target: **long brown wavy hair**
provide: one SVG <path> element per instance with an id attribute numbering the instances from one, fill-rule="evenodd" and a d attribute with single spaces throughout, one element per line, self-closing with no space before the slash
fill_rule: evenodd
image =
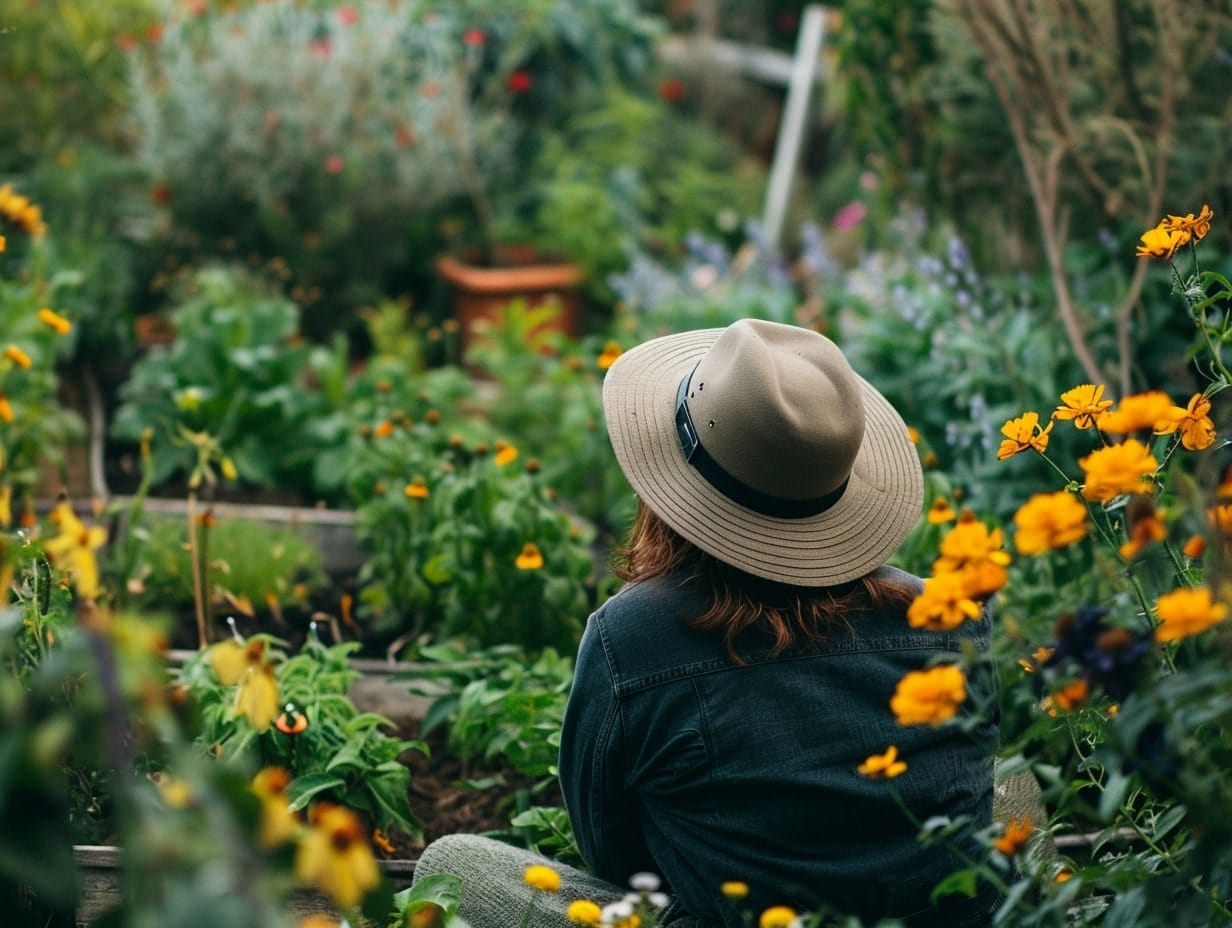
<path id="1" fill-rule="evenodd" d="M 730 658 L 737 663 L 743 662 L 735 645 L 739 634 L 756 626 L 769 635 L 776 654 L 800 644 L 821 642 L 836 625 L 846 625 L 858 613 L 891 606 L 907 607 L 914 593 L 894 584 L 867 576 L 834 587 L 801 587 L 759 578 L 726 564 L 682 538 L 639 499 L 636 514 L 627 542 L 615 552 L 613 571 L 618 578 L 632 583 L 671 573 L 704 583 L 712 593 L 708 610 L 687 623 L 695 629 L 721 632 Z"/>

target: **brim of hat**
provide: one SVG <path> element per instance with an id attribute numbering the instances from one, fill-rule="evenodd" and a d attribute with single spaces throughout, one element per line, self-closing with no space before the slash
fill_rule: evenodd
<path id="1" fill-rule="evenodd" d="M 678 386 L 724 330 L 706 329 L 661 337 L 646 342 L 621 355 L 607 372 L 602 392 L 608 434 L 619 466 L 641 500 L 677 533 L 717 559 L 759 577 L 800 586 L 831 586 L 861 577 L 888 560 L 920 520 L 923 502 L 923 478 L 918 454 L 902 418 L 883 395 L 861 377 L 866 420 L 865 434 L 846 490 L 836 505 L 817 515 L 799 519 L 771 518 L 733 502 L 712 487 L 684 458 L 675 429 L 675 406 Z"/>

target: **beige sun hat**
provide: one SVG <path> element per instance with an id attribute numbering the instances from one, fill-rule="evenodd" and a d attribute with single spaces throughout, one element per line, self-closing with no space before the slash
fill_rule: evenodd
<path id="1" fill-rule="evenodd" d="M 619 466 L 640 498 L 677 533 L 717 559 L 757 576 L 800 586 L 830 586 L 857 578 L 886 562 L 918 522 L 924 505 L 921 464 L 904 422 L 890 402 L 854 371 L 833 341 L 807 328 L 746 318 L 724 328 L 691 331 L 650 340 L 622 354 L 607 372 L 603 392 L 607 428 Z"/>

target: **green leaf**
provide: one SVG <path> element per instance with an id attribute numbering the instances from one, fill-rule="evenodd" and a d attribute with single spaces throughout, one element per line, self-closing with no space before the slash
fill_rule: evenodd
<path id="1" fill-rule="evenodd" d="M 291 812 L 303 810 L 315 796 L 332 789 L 345 786 L 346 781 L 339 777 L 322 773 L 314 773 L 295 778 L 289 785 L 287 791 L 292 800 L 289 806 Z"/>

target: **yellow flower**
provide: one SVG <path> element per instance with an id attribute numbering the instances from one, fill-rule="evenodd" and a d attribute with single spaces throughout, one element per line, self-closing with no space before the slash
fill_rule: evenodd
<path id="1" fill-rule="evenodd" d="M 870 756 L 857 768 L 857 772 L 864 776 L 871 778 L 893 778 L 907 771 L 907 763 L 898 759 L 897 746 L 891 745 L 883 754 Z"/>
<path id="2" fill-rule="evenodd" d="M 58 314 L 49 308 L 43 307 L 38 312 L 38 319 L 46 325 L 54 330 L 57 334 L 64 335 L 68 334 L 72 328 L 72 324 L 69 320 Z"/>
<path id="3" fill-rule="evenodd" d="M 915 428 L 908 425 L 907 432 L 907 437 L 912 444 L 918 444 L 920 439 L 920 432 Z"/>
<path id="4" fill-rule="evenodd" d="M 720 889 L 723 896 L 731 900 L 737 901 L 746 898 L 749 893 L 749 887 L 747 883 L 740 881 L 726 881 L 721 884 Z"/>
<path id="5" fill-rule="evenodd" d="M 1030 817 L 1025 815 L 1007 822 L 1002 836 L 993 841 L 993 846 L 1002 853 L 1008 856 L 1015 856 L 1026 844 L 1034 830 Z"/>
<path id="6" fill-rule="evenodd" d="M 570 903 L 566 910 L 566 917 L 571 923 L 587 926 L 599 926 L 602 914 L 602 910 L 598 904 L 588 899 L 578 899 Z"/>
<path id="7" fill-rule="evenodd" d="M 11 526 L 12 522 L 12 507 L 11 509 L 13 487 L 9 484 L 5 484 L 0 487 L 0 528 L 7 528 Z M 7 589 L 7 586 L 0 588 L 1 589 Z"/>
<path id="8" fill-rule="evenodd" d="M 0 235 L 0 253 L 4 252 L 6 248 L 7 244 L 7 240 L 4 235 Z"/>
<path id="9" fill-rule="evenodd" d="M 1170 214 L 1160 223 L 1160 227 L 1170 232 L 1182 232 L 1191 235 L 1194 240 L 1201 240 L 1208 234 L 1213 213 L 1208 204 L 1204 204 L 1197 218 L 1193 213 L 1188 213 L 1184 217 Z"/>
<path id="10" fill-rule="evenodd" d="M 1133 497 L 1125 511 L 1125 518 L 1128 531 L 1128 539 L 1119 549 L 1120 556 L 1128 560 L 1134 558 L 1149 544 L 1167 539 L 1167 530 L 1162 520 L 1164 513 L 1156 510 L 1153 498 L 1147 495 Z"/>
<path id="11" fill-rule="evenodd" d="M 981 610 L 979 605 L 967 595 L 965 577 L 960 573 L 942 573 L 925 580 L 922 591 L 909 606 L 906 619 L 911 627 L 939 631 L 948 631 L 959 627 L 965 620 L 978 620 Z"/>
<path id="12" fill-rule="evenodd" d="M 353 811 L 343 806 L 322 802 L 314 806 L 310 818 L 310 828 L 298 845 L 295 863 L 296 878 L 323 891 L 339 906 L 345 908 L 358 904 L 367 892 L 380 884 L 380 872 L 374 855 L 364 836 L 360 821 Z"/>
<path id="13" fill-rule="evenodd" d="M 537 570 L 542 568 L 544 564 L 544 559 L 538 547 L 533 543 L 527 542 L 516 559 L 515 564 L 516 568 L 522 570 Z"/>
<path id="14" fill-rule="evenodd" d="M 997 453 L 998 460 L 1004 460 L 1020 452 L 1032 448 L 1042 453 L 1046 450 L 1050 432 L 1054 424 L 1051 420 L 1041 431 L 1039 427 L 1039 417 L 1037 412 L 1027 411 L 1022 416 L 1007 421 L 1001 428 L 1001 432 L 1005 437 L 1001 444 Z"/>
<path id="15" fill-rule="evenodd" d="M 602 370 L 607 370 L 616 360 L 623 353 L 620 344 L 614 341 L 606 342 L 602 351 L 597 360 L 598 367 Z"/>
<path id="16" fill-rule="evenodd" d="M 405 486 L 404 491 L 405 496 L 412 499 L 424 499 L 428 498 L 430 492 L 424 480 L 421 476 L 416 476 Z"/>
<path id="17" fill-rule="evenodd" d="M 1086 480 L 1081 492 L 1084 499 L 1104 503 L 1123 493 L 1141 493 L 1150 490 L 1149 478 L 1155 474 L 1158 463 L 1147 447 L 1134 438 L 1122 443 L 1098 449 L 1078 462 L 1084 472 Z"/>
<path id="18" fill-rule="evenodd" d="M 238 472 L 232 459 L 225 455 L 220 462 L 220 470 L 223 477 L 228 480 L 233 481 L 238 479 Z"/>
<path id="19" fill-rule="evenodd" d="M 1067 491 L 1032 495 L 1018 510 L 1012 518 L 1016 527 L 1015 546 L 1020 554 L 1033 555 L 1060 548 L 1081 540 L 1088 532 L 1086 507 Z"/>
<path id="20" fill-rule="evenodd" d="M 376 426 L 373 433 L 376 438 L 385 438 L 392 434 L 394 430 L 394 423 L 390 420 L 384 420 Z"/>
<path id="21" fill-rule="evenodd" d="M 774 906 L 764 910 L 760 916 L 758 924 L 759 928 L 789 928 L 798 916 L 795 910 L 786 906 Z"/>
<path id="22" fill-rule="evenodd" d="M 1089 695 L 1089 685 L 1085 679 L 1077 679 L 1054 691 L 1049 698 L 1049 703 L 1067 712 L 1081 708 L 1086 702 Z"/>
<path id="23" fill-rule="evenodd" d="M 1194 560 L 1202 558 L 1206 550 L 1207 543 L 1206 536 L 1199 534 L 1195 534 L 1188 539 L 1182 548 L 1182 553 L 1187 557 Z"/>
<path id="24" fill-rule="evenodd" d="M 211 665 L 220 682 L 225 686 L 239 684 L 234 708 L 237 715 L 245 716 L 257 730 L 263 732 L 269 728 L 279 712 L 277 681 L 271 664 L 264 656 L 265 642 L 258 639 L 245 643 L 229 640 L 213 645 L 208 652 Z"/>
<path id="25" fill-rule="evenodd" d="M 1195 393 L 1184 408 L 1173 406 L 1165 417 L 1155 425 L 1155 434 L 1170 434 L 1180 429 L 1182 446 L 1188 450 L 1204 450 L 1212 444 L 1216 436 L 1214 425 L 1210 417 L 1211 401 L 1201 393 Z"/>
<path id="26" fill-rule="evenodd" d="M 541 892 L 552 893 L 559 891 L 561 882 L 560 874 L 552 868 L 545 865 L 536 864 L 526 868 L 523 874 L 523 880 L 530 887 Z"/>
<path id="27" fill-rule="evenodd" d="M 931 524 L 943 524 L 954 520 L 956 516 L 948 500 L 943 497 L 938 497 L 932 503 L 927 515 L 927 521 Z"/>
<path id="28" fill-rule="evenodd" d="M 1136 251 L 1136 257 L 1159 257 L 1169 259 L 1173 257 L 1178 248 L 1188 243 L 1191 237 L 1190 233 L 1179 229 L 1171 230 L 1165 227 L 1166 221 L 1147 231 L 1141 235 L 1141 242 Z"/>
<path id="29" fill-rule="evenodd" d="M 1168 395 L 1161 391 L 1149 391 L 1123 398 L 1117 408 L 1102 415 L 1096 423 L 1101 432 L 1116 434 L 1126 434 L 1137 431 L 1154 432 L 1160 424 L 1169 422 L 1174 405 Z"/>
<path id="30" fill-rule="evenodd" d="M 1065 421 L 1072 420 L 1076 428 L 1082 430 L 1089 429 L 1105 411 L 1113 405 L 1113 401 L 1102 399 L 1104 389 L 1103 385 L 1082 384 L 1063 393 L 1060 398 L 1063 403 L 1053 411 L 1053 418 Z"/>
<path id="31" fill-rule="evenodd" d="M 159 774 L 155 779 L 156 784 L 164 802 L 172 809 L 186 809 L 194 802 L 194 795 L 190 786 L 183 780 Z"/>
<path id="32" fill-rule="evenodd" d="M 286 769 L 278 767 L 267 767 L 258 772 L 252 781 L 252 790 L 261 801 L 261 815 L 257 840 L 263 848 L 271 849 L 289 842 L 298 832 L 299 822 L 289 808 L 290 800 L 287 791 L 292 778 Z"/>
<path id="33" fill-rule="evenodd" d="M 497 440 L 494 444 L 495 450 L 494 461 L 497 466 L 505 466 L 516 460 L 518 456 L 518 449 L 513 445 L 501 440 Z"/>
<path id="34" fill-rule="evenodd" d="M 948 720 L 956 714 L 959 706 L 966 698 L 965 675 L 962 669 L 954 664 L 943 664 L 923 670 L 910 672 L 900 679 L 890 703 L 891 708 L 899 725 L 929 724 L 936 725 Z"/>
<path id="35" fill-rule="evenodd" d="M 107 539 L 106 530 L 100 526 L 87 527 L 77 518 L 68 502 L 63 500 L 55 505 L 49 517 L 58 529 L 58 534 L 43 543 L 44 550 L 57 568 L 68 571 L 78 595 L 84 599 L 93 599 L 99 592 L 99 569 L 94 552 L 105 544 Z"/>
<path id="36" fill-rule="evenodd" d="M 13 409 L 11 403 L 4 394 L 0 394 L 0 420 L 7 424 L 11 424 L 15 418 Z"/>
<path id="37" fill-rule="evenodd" d="M 958 523 L 940 542 L 940 555 L 934 562 L 933 567 L 936 574 L 961 573 L 967 596 L 974 598 L 987 596 L 1003 587 L 1007 580 L 1006 566 L 1012 561 L 1010 555 L 1002 549 L 1003 535 L 1001 528 L 991 530 L 976 518 L 961 518 Z"/>
<path id="38" fill-rule="evenodd" d="M 1204 587 L 1178 589 L 1159 597 L 1156 604 L 1156 612 L 1160 622 L 1155 631 L 1155 640 L 1162 643 L 1179 640 L 1202 632 L 1226 619 L 1228 608 L 1226 604 L 1213 602 L 1209 588 Z"/>
<path id="39" fill-rule="evenodd" d="M 28 354 L 16 345 L 9 344 L 4 350 L 3 356 L 16 365 L 24 369 L 28 369 L 32 367 L 32 362 Z"/>

